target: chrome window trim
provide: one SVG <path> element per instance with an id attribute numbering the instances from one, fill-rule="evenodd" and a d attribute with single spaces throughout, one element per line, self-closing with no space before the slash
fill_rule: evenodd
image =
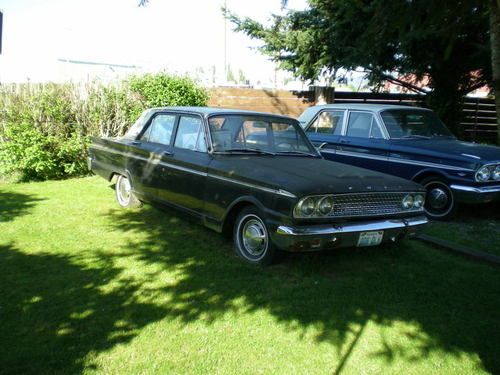
<path id="1" fill-rule="evenodd" d="M 175 129 L 174 127 L 175 132 L 173 135 L 173 141 L 170 147 L 177 149 L 186 150 L 202 153 L 209 153 L 209 150 L 207 142 L 206 138 L 205 141 L 206 150 L 204 151 L 198 150 L 197 147 L 197 142 L 196 142 L 195 146 L 196 148 L 193 150 L 176 146 L 175 145 L 176 139 L 177 141 L 177 136 L 178 130 L 180 123 L 182 117 L 196 117 L 200 119 L 201 123 L 200 125 L 204 128 L 204 129 L 206 133 L 206 129 L 204 117 L 200 114 L 199 113 L 183 112 L 175 112 L 173 113 L 177 113 L 177 119 Z M 197 141 L 198 139 L 200 132 L 198 127 L 198 130 Z M 160 113 L 162 112 L 157 112 Z"/>
<path id="2" fill-rule="evenodd" d="M 388 140 L 391 139 L 391 138 L 385 126 L 385 124 L 381 116 L 381 111 L 378 111 L 374 112 L 377 118 L 379 124 L 380 130 L 381 128 L 383 135 L 384 133 L 384 139 Z"/>
<path id="3" fill-rule="evenodd" d="M 389 139 L 386 129 L 382 126 L 381 126 L 379 117 L 377 112 L 372 111 L 368 110 L 361 110 L 355 109 L 357 110 L 348 110 L 348 115 L 343 129 L 342 136 L 349 137 L 347 134 L 347 130 L 348 122 L 352 113 L 367 113 L 372 114 L 372 121 L 375 120 L 383 134 L 383 138 L 365 137 L 352 137 L 353 138 L 361 138 L 370 140 L 371 139 Z M 371 135 L 371 131 L 373 123 L 370 126 L 370 133 Z"/>
<path id="4" fill-rule="evenodd" d="M 344 131 L 346 121 L 347 113 L 346 115 L 347 109 L 340 109 L 324 108 L 326 109 L 322 109 L 316 113 L 312 120 L 303 129 L 306 134 L 312 125 L 318 118 L 323 112 L 343 112 L 342 122 L 341 125 L 340 134 L 337 135 L 333 134 L 328 134 L 326 135 L 338 136 L 342 136 Z M 316 132 L 314 132 L 314 134 L 319 134 Z"/>
<path id="5" fill-rule="evenodd" d="M 141 130 L 135 138 L 135 140 L 142 142 L 146 142 L 154 144 L 158 144 L 169 147 L 173 147 L 172 142 L 174 136 L 176 132 L 176 128 L 179 118 L 177 113 L 169 111 L 153 111 L 147 119 L 143 124 Z M 171 135 L 168 144 L 156 142 L 152 142 L 148 140 L 142 139 L 146 132 L 151 128 L 153 124 L 152 124 L 155 118 L 163 115 L 170 116 L 174 116 L 174 122 Z"/>

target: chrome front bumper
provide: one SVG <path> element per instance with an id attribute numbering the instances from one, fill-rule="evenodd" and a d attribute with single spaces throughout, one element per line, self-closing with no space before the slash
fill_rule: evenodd
<path id="1" fill-rule="evenodd" d="M 455 194 L 457 201 L 461 202 L 470 203 L 485 203 L 493 201 L 500 198 L 500 185 L 490 186 L 477 187 L 471 186 L 467 186 L 452 184 L 450 187 Z"/>
<path id="2" fill-rule="evenodd" d="M 366 232 L 383 231 L 382 243 L 391 242 L 395 242 L 402 239 L 415 236 L 420 233 L 421 229 L 428 221 L 425 216 L 419 216 L 410 218 L 400 219 L 371 221 L 355 223 L 348 223 L 336 225 L 289 226 L 283 225 L 279 226 L 273 236 L 273 241 L 280 249 L 288 251 L 312 251 L 345 247 L 353 247 L 357 246 L 360 234 Z"/>

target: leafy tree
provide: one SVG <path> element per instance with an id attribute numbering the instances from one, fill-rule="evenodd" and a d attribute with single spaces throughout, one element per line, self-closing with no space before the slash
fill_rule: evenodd
<path id="1" fill-rule="evenodd" d="M 263 42 L 262 52 L 299 77 L 312 81 L 320 77 L 334 77 L 340 68 L 351 70 L 362 68 L 373 85 L 378 85 L 387 80 L 417 92 L 426 93 L 424 89 L 417 87 L 416 82 L 426 79 L 430 88 L 429 103 L 456 134 L 459 130 L 458 126 L 461 100 L 464 95 L 486 84 L 491 78 L 488 13 L 488 3 L 481 0 L 412 0 L 398 1 L 376 0 L 309 0 L 310 7 L 303 11 L 288 10 L 284 16 L 273 15 L 271 26 L 266 26 L 252 19 L 238 16 L 229 12 L 228 17 L 235 24 L 235 29 Z M 412 77 L 412 81 L 399 79 L 404 75 Z"/>

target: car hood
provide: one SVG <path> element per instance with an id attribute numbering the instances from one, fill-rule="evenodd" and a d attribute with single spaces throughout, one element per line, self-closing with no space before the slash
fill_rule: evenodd
<path id="1" fill-rule="evenodd" d="M 229 155 L 217 157 L 212 164 L 212 173 L 222 173 L 226 177 L 262 186 L 285 190 L 299 197 L 314 194 L 341 193 L 423 191 L 422 187 L 414 182 L 397 177 L 349 165 L 316 158 L 301 157 L 252 155 L 248 156 Z"/>
<path id="2" fill-rule="evenodd" d="M 460 141 L 453 139 L 408 139 L 406 140 L 392 140 L 392 150 L 402 151 L 410 149 L 412 153 L 419 153 L 428 156 L 434 154 L 434 156 L 453 158 L 454 159 L 483 164 L 487 162 L 500 160 L 500 147 L 486 145 Z"/>

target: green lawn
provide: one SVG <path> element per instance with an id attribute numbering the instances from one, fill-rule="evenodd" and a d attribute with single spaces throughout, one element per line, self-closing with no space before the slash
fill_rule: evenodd
<path id="1" fill-rule="evenodd" d="M 426 234 L 434 236 L 469 247 L 474 250 L 490 253 L 500 256 L 500 203 L 490 203 L 476 206 L 470 205 L 465 205 L 461 206 L 453 220 L 449 222 L 434 222 L 429 225 Z"/>
<path id="2" fill-rule="evenodd" d="M 0 186 L 0 374 L 106 373 L 113 374 L 470 374 L 500 373 L 500 287 L 500 269 L 435 250 L 417 241 L 384 247 L 290 256 L 282 264 L 268 268 L 252 267 L 233 255 L 230 242 L 219 235 L 170 213 L 147 206 L 137 211 L 120 210 L 115 204 L 113 191 L 104 180 L 95 177 L 63 181 Z"/>

